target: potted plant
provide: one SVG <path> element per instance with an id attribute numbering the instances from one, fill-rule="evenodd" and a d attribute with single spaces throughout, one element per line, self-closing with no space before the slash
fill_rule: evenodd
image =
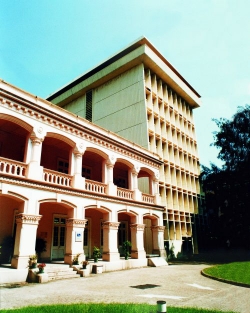
<path id="1" fill-rule="evenodd" d="M 38 266 L 37 266 L 39 270 L 39 274 L 44 273 L 44 269 L 46 266 L 46 264 L 44 263 L 40 263 L 42 264 L 38 264 Z"/>
<path id="2" fill-rule="evenodd" d="M 36 268 L 37 266 L 37 255 L 36 254 L 34 255 L 30 255 L 29 258 L 29 268 Z"/>
<path id="3" fill-rule="evenodd" d="M 82 254 L 80 253 L 79 253 L 75 255 L 72 261 L 72 264 L 75 265 L 79 265 L 79 256 Z"/>
<path id="4" fill-rule="evenodd" d="M 130 241 L 127 240 L 123 242 L 123 251 L 125 256 L 125 260 L 128 260 L 128 258 L 130 254 L 130 249 L 132 245 Z"/>
<path id="5" fill-rule="evenodd" d="M 82 268 L 85 269 L 88 267 L 86 266 L 90 263 L 86 260 L 81 262 L 82 264 Z"/>
<path id="6" fill-rule="evenodd" d="M 98 258 L 101 257 L 100 249 L 98 247 L 94 246 L 93 251 L 93 255 L 95 264 L 97 261 L 98 263 Z"/>

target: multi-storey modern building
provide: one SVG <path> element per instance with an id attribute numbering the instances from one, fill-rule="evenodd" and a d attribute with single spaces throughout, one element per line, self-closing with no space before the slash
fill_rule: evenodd
<path id="1" fill-rule="evenodd" d="M 48 100 L 59 106 L 138 144 L 158 156 L 162 162 L 160 167 L 159 188 L 161 204 L 165 207 L 163 218 L 166 227 L 164 237 L 166 246 L 174 247 L 175 253 L 190 249 L 197 252 L 195 218 L 202 206 L 202 199 L 200 195 L 199 176 L 199 162 L 193 115 L 193 110 L 201 105 L 200 96 L 194 89 L 160 53 L 147 39 L 143 37 L 65 86 L 53 94 L 49 96 Z M 139 187 L 142 191 L 149 192 L 141 179 Z M 121 187 L 126 187 L 127 182 L 123 180 L 116 183 Z"/>

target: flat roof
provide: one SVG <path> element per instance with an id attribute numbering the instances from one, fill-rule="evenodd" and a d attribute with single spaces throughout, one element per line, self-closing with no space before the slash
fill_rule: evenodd
<path id="1" fill-rule="evenodd" d="M 197 91 L 187 82 L 179 72 L 175 69 L 171 63 L 167 61 L 164 57 L 153 45 L 146 37 L 141 37 L 131 44 L 120 51 L 86 72 L 64 86 L 47 97 L 47 100 L 51 101 L 69 90 L 98 72 L 107 67 L 111 64 L 125 56 L 131 52 L 144 45 L 148 46 L 155 54 L 159 58 L 164 62 L 167 66 L 185 85 L 199 98 L 201 97 Z"/>

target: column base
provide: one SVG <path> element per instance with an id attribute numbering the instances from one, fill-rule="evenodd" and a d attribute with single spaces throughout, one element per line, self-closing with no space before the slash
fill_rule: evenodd
<path id="1" fill-rule="evenodd" d="M 146 254 L 145 250 L 140 250 L 142 251 L 131 251 L 131 258 L 137 259 L 141 259 L 146 258 Z"/>
<path id="2" fill-rule="evenodd" d="M 11 262 L 11 267 L 17 269 L 24 269 L 28 267 L 29 265 L 29 257 L 27 256 L 13 256 Z"/>
<path id="3" fill-rule="evenodd" d="M 167 257 L 166 250 L 164 249 L 154 249 L 153 252 L 153 254 L 157 254 L 161 257 L 166 258 Z"/>
<path id="4" fill-rule="evenodd" d="M 102 256 L 103 261 L 107 261 L 111 262 L 112 261 L 116 261 L 120 260 L 120 254 L 117 252 L 110 252 L 112 253 L 108 252 L 104 253 L 103 251 Z"/>
<path id="5" fill-rule="evenodd" d="M 43 179 L 43 166 L 41 166 L 36 162 L 30 162 L 28 165 L 27 178 L 31 179 L 38 180 L 42 181 Z"/>
<path id="6" fill-rule="evenodd" d="M 81 176 L 76 174 L 75 176 L 74 174 L 72 185 L 72 187 L 77 189 L 84 190 L 85 190 L 85 178 L 81 177 Z"/>
<path id="7" fill-rule="evenodd" d="M 111 196 L 117 196 L 117 186 L 112 183 L 108 183 L 107 185 L 107 189 L 105 190 L 107 190 L 107 194 Z"/>

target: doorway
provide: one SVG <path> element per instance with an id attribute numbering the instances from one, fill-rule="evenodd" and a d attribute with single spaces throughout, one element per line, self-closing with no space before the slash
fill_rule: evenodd
<path id="1" fill-rule="evenodd" d="M 66 228 L 66 218 L 63 216 L 54 216 L 53 221 L 53 236 L 52 255 L 52 260 L 63 260 L 64 258 L 65 248 Z"/>

